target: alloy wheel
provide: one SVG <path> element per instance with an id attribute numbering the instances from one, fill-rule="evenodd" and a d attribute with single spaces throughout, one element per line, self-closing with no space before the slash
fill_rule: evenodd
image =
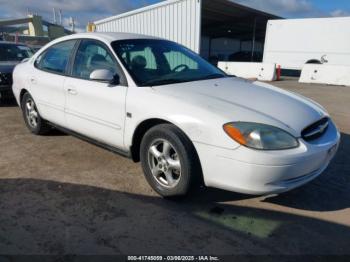
<path id="1" fill-rule="evenodd" d="M 30 97 L 26 102 L 25 106 L 26 114 L 27 119 L 30 126 L 35 129 L 37 127 L 38 123 L 38 113 L 34 102 Z"/>
<path id="2" fill-rule="evenodd" d="M 164 139 L 156 139 L 150 146 L 148 152 L 148 161 L 149 167 L 156 181 L 161 185 L 165 187 L 172 188 L 176 187 L 180 181 L 181 175 L 181 163 L 177 152 L 170 142 Z"/>

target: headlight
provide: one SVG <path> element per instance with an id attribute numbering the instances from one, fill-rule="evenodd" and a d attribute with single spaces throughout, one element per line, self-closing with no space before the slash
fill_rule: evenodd
<path id="1" fill-rule="evenodd" d="M 235 122 L 224 125 L 224 131 L 233 139 L 240 144 L 250 148 L 261 150 L 279 150 L 295 148 L 299 146 L 299 143 L 297 139 L 285 131 L 275 127 L 263 124 L 243 122 Z"/>

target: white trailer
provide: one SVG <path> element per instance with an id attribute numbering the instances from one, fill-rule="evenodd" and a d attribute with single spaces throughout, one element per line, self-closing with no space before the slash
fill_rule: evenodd
<path id="1" fill-rule="evenodd" d="M 143 34 L 163 38 L 177 42 L 191 49 L 207 59 L 214 57 L 224 61 L 233 55 L 239 52 L 244 52 L 248 60 L 258 52 L 262 53 L 267 21 L 271 19 L 280 19 L 280 17 L 247 7 L 233 2 L 229 0 L 168 0 L 156 4 L 94 22 L 97 32 L 123 32 Z"/>
<path id="2" fill-rule="evenodd" d="M 350 17 L 345 17 L 341 18 L 323 18 L 274 20 L 268 21 L 265 43 L 263 63 L 274 63 L 281 66 L 282 69 L 301 70 L 305 64 L 321 64 L 345 66 L 350 66 Z"/>

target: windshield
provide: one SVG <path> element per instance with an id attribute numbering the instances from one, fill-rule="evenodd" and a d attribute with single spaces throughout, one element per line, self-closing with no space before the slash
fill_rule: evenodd
<path id="1" fill-rule="evenodd" d="M 0 61 L 4 62 L 5 61 L 21 61 L 26 58 L 30 58 L 33 54 L 33 51 L 28 47 L 23 45 L 7 44 L 0 44 Z"/>
<path id="2" fill-rule="evenodd" d="M 212 65 L 190 50 L 182 46 L 172 42 L 164 40 L 137 39 L 135 40 L 127 40 L 117 41 L 111 44 L 116 53 L 138 86 L 153 86 L 170 84 L 226 77 L 225 73 Z"/>

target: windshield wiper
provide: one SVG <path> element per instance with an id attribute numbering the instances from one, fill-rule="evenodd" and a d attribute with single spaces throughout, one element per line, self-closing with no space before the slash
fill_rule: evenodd
<path id="1" fill-rule="evenodd" d="M 217 74 L 219 73 L 215 74 L 208 75 L 200 79 L 201 80 L 218 79 L 216 78 L 225 78 L 226 76 L 222 74 Z"/>
<path id="2" fill-rule="evenodd" d="M 149 80 L 142 84 L 142 86 L 152 86 L 163 85 L 180 83 L 191 82 L 205 80 L 221 78 L 225 78 L 226 76 L 222 74 L 212 74 L 204 77 L 191 79 L 176 79 L 172 78 L 156 80 Z"/>
<path id="3" fill-rule="evenodd" d="M 153 80 L 147 81 L 142 84 L 142 86 L 150 86 L 165 85 L 169 84 L 182 83 L 188 81 L 183 79 L 182 80 L 178 79 L 163 79 L 161 80 Z"/>

